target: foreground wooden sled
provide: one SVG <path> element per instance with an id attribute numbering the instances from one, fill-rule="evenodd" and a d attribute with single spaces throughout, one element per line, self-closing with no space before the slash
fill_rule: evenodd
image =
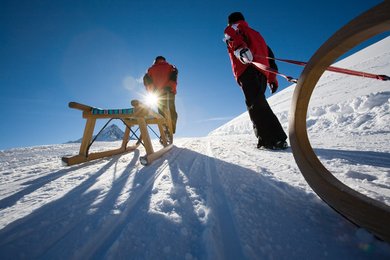
<path id="1" fill-rule="evenodd" d="M 166 118 L 157 113 L 137 100 L 133 100 L 131 103 L 133 107 L 125 109 L 101 109 L 74 102 L 69 102 L 69 107 L 83 111 L 82 116 L 86 119 L 86 123 L 82 140 L 80 147 L 79 154 L 71 157 L 63 157 L 62 160 L 66 165 L 73 165 L 96 159 L 115 155 L 133 151 L 141 144 L 145 147 L 146 152 L 145 156 L 140 157 L 140 161 L 144 166 L 154 161 L 172 148 L 173 144 L 172 126 L 169 111 L 166 111 Z M 125 124 L 126 128 L 121 146 L 117 149 L 99 152 L 90 153 L 89 150 L 93 142 L 93 136 L 95 125 L 97 119 L 119 119 Z M 148 129 L 148 125 L 153 125 L 157 125 L 160 133 L 160 141 L 163 147 L 159 151 L 154 151 Z M 133 145 L 128 146 L 131 131 L 137 138 L 137 142 Z M 139 137 L 130 129 L 134 126 L 139 126 L 140 133 Z"/>
<path id="2" fill-rule="evenodd" d="M 384 2 L 359 16 L 346 25 L 338 31 L 327 41 L 322 45 L 309 61 L 299 79 L 293 96 L 289 126 L 289 136 L 295 160 L 306 180 L 315 192 L 329 205 L 348 219 L 357 225 L 370 231 L 378 237 L 390 243 L 390 207 L 355 191 L 345 185 L 333 176 L 322 164 L 314 152 L 308 139 L 306 124 L 306 118 L 309 101 L 315 86 L 327 67 L 336 61 L 336 59 L 362 42 L 376 35 L 390 30 L 390 1 L 384 1 Z"/>

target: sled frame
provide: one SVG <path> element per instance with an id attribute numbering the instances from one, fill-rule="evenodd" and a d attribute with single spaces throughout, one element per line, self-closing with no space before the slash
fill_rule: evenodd
<path id="1" fill-rule="evenodd" d="M 326 68 L 330 66 L 336 59 L 362 42 L 376 35 L 390 30 L 390 1 L 386 0 L 352 20 L 338 31 L 322 45 L 312 57 L 304 69 L 295 88 L 291 108 L 289 123 L 289 135 L 294 157 L 297 164 L 305 179 L 318 196 L 339 213 L 358 226 L 365 228 L 381 239 L 390 242 L 390 207 L 376 200 L 370 198 L 350 188 L 334 177 L 328 169 L 323 165 L 314 152 L 308 138 L 306 124 L 306 118 L 309 101 L 312 93 L 318 81 Z"/>
<path id="2" fill-rule="evenodd" d="M 133 107 L 128 109 L 101 109 L 75 102 L 70 102 L 68 107 L 82 111 L 82 117 L 86 119 L 84 131 L 78 154 L 70 157 L 62 157 L 63 163 L 69 166 L 93 160 L 131 152 L 137 149 L 141 143 L 144 147 L 147 154 L 139 158 L 142 165 L 147 165 L 159 158 L 173 147 L 173 141 L 171 137 L 168 141 L 167 134 L 172 136 L 172 125 L 170 117 L 169 108 L 166 112 L 167 118 L 155 112 L 151 109 L 137 100 L 132 100 L 131 103 Z M 90 153 L 89 150 L 94 140 L 93 135 L 97 119 L 118 119 L 122 121 L 126 127 L 120 148 L 104 151 Z M 155 152 L 148 130 L 148 125 L 157 125 L 160 133 L 160 142 L 163 147 Z M 131 133 L 136 136 L 137 142 L 132 145 L 128 145 Z M 131 130 L 132 126 L 139 126 L 140 133 L 139 137 Z"/>

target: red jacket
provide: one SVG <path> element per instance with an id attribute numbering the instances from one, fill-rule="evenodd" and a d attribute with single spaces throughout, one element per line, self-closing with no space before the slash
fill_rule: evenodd
<path id="1" fill-rule="evenodd" d="M 263 64 L 270 67 L 269 60 L 265 57 L 269 57 L 268 48 L 266 43 L 260 33 L 250 28 L 246 22 L 242 20 L 230 26 L 226 27 L 225 31 L 224 31 L 227 42 L 228 52 L 230 57 L 233 73 L 236 79 L 237 80 L 250 64 L 244 64 L 234 55 L 234 51 L 240 48 L 249 48 L 253 55 L 253 61 Z M 276 75 L 272 73 L 265 71 L 260 71 L 267 77 L 268 83 L 277 82 Z"/>
<path id="2" fill-rule="evenodd" d="M 177 76 L 178 72 L 176 67 L 163 60 L 157 60 L 155 64 L 150 67 L 144 77 L 144 84 L 147 90 L 150 91 L 155 89 L 159 91 L 163 91 L 168 87 L 172 93 L 176 94 L 177 80 Z"/>

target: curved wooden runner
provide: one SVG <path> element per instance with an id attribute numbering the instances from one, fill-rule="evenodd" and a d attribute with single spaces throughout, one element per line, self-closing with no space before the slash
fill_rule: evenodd
<path id="1" fill-rule="evenodd" d="M 380 238 L 390 243 L 390 207 L 375 200 L 363 195 L 348 187 L 333 176 L 322 164 L 314 152 L 308 139 L 306 124 L 306 118 L 309 101 L 315 86 L 327 67 L 336 61 L 337 58 L 362 42 L 380 33 L 385 32 L 390 30 L 390 1 L 384 1 L 384 2 L 362 14 L 347 24 L 337 32 L 322 45 L 312 57 L 303 71 L 299 79 L 293 96 L 289 126 L 289 136 L 295 160 L 303 175 L 308 183 L 317 194 L 329 205 L 345 217 L 357 225 L 367 229 Z"/>

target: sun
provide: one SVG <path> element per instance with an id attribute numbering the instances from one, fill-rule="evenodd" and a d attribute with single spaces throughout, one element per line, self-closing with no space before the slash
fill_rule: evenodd
<path id="1" fill-rule="evenodd" d="M 158 101 L 159 99 L 157 94 L 156 93 L 148 92 L 144 97 L 144 103 L 148 106 L 152 108 L 156 107 L 158 103 Z"/>

